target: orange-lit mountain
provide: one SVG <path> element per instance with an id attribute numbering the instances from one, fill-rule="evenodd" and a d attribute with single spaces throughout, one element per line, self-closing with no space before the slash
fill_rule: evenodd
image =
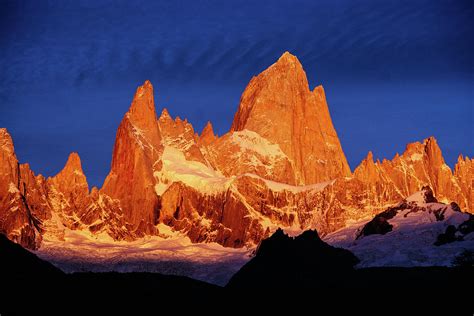
<path id="1" fill-rule="evenodd" d="M 134 98 L 117 131 L 110 171 L 102 187 L 90 190 L 77 153 L 71 154 L 63 170 L 53 177 L 46 179 L 30 170 L 28 164 L 20 164 L 15 154 L 12 140 L 6 129 L 0 129 L 0 228 L 10 239 L 30 248 L 39 248 L 44 236 L 62 237 L 67 229 L 108 235 L 115 240 L 132 240 L 148 235 L 160 235 L 160 228 L 165 225 L 188 236 L 194 242 L 217 242 L 225 246 L 234 247 L 256 244 L 280 227 L 290 230 L 317 229 L 321 236 L 346 226 L 347 222 L 371 216 L 429 184 L 440 201 L 456 201 L 464 211 L 473 212 L 473 159 L 460 157 L 453 172 L 445 163 L 438 144 L 433 137 L 408 145 L 404 153 L 388 160 L 374 162 L 371 154 L 351 173 L 330 116 L 323 88 L 309 89 L 305 72 L 295 56 L 285 53 L 276 63 L 251 80 L 244 92 L 229 132 L 219 137 L 214 132 L 210 122 L 198 136 L 191 123 L 178 117 L 173 119 L 165 108 L 157 117 L 152 84 L 148 81 L 137 89 Z"/>

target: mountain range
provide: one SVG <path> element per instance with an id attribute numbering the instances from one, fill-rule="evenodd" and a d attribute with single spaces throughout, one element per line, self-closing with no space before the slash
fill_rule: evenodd
<path id="1" fill-rule="evenodd" d="M 440 203 L 450 204 L 450 208 L 470 213 L 474 212 L 474 160 L 460 155 L 453 171 L 444 161 L 440 147 L 434 137 L 408 144 L 405 151 L 391 160 L 375 161 L 371 152 L 352 173 L 331 118 L 323 86 L 310 90 L 305 71 L 297 58 L 286 51 L 272 66 L 251 79 L 243 94 L 229 132 L 221 136 L 215 135 L 210 121 L 199 135 L 186 119 L 172 118 L 165 108 L 157 115 L 152 84 L 148 80 L 137 89 L 130 107 L 117 130 L 110 171 L 101 188 L 89 188 L 78 153 L 71 153 L 63 169 L 57 175 L 47 178 L 34 172 L 27 163 L 19 163 L 10 134 L 6 129 L 0 129 L 0 231 L 13 241 L 33 250 L 40 248 L 45 237 L 63 240 L 66 229 L 121 241 L 133 241 L 146 236 L 162 236 L 168 229 L 184 234 L 194 243 L 215 242 L 227 247 L 237 248 L 254 246 L 280 228 L 293 233 L 315 228 L 321 236 L 327 236 L 365 218 L 371 218 L 428 185 Z"/>

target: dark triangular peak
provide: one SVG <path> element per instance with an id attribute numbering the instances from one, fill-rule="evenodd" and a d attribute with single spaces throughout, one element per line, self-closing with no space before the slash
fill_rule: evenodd
<path id="1" fill-rule="evenodd" d="M 256 252 L 256 256 L 241 269 L 229 282 L 228 287 L 246 288 L 259 287 L 285 288 L 289 286 L 317 287 L 335 285 L 346 275 L 352 272 L 354 267 L 360 260 L 348 250 L 333 247 L 321 240 L 316 230 L 309 230 L 296 237 L 290 237 L 279 228 L 272 236 L 262 241 Z"/>

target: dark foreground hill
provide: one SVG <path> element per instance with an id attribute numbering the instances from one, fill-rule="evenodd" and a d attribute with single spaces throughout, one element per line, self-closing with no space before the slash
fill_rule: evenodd
<path id="1" fill-rule="evenodd" d="M 8 240 L 4 235 L 0 234 L 0 315 L 30 315 L 34 314 L 55 315 L 63 315 L 78 314 L 85 315 L 108 314 L 116 312 L 123 313 L 132 306 L 135 313 L 141 314 L 142 311 L 153 310 L 159 306 L 163 309 L 172 305 L 179 300 L 189 303 L 196 307 L 205 305 L 221 288 L 217 286 L 182 276 L 164 275 L 156 273 L 80 273 L 66 274 L 22 247 Z"/>
<path id="2" fill-rule="evenodd" d="M 309 231 L 295 238 L 289 237 L 279 230 L 274 235 L 262 243 L 253 259 L 236 274 L 225 288 L 220 287 L 185 277 L 164 275 L 152 273 L 82 273 L 66 274 L 0 235 L 0 315 L 65 315 L 130 314 L 129 309 L 133 315 L 163 314 L 168 311 L 181 312 L 190 310 L 197 314 L 204 313 L 250 312 L 254 307 L 263 308 L 267 311 L 281 311 L 290 309 L 292 314 L 310 307 L 323 312 L 328 306 L 335 311 L 362 311 L 366 314 L 384 315 L 383 311 L 422 307 L 426 312 L 446 307 L 452 316 L 464 312 L 472 316 L 471 295 L 474 283 L 473 267 L 444 268 L 440 267 L 418 268 L 382 268 L 354 269 L 358 259 L 349 251 L 333 247 L 323 242 L 315 231 Z"/>
<path id="3" fill-rule="evenodd" d="M 316 231 L 307 231 L 295 238 L 288 236 L 279 230 L 262 242 L 254 257 L 233 276 L 226 287 L 229 291 L 243 293 L 266 293 L 274 296 L 283 293 L 292 297 L 301 294 L 311 297 L 311 302 L 315 304 L 328 304 L 338 310 L 352 309 L 382 315 L 386 312 L 408 307 L 413 311 L 421 306 L 425 312 L 432 311 L 438 312 L 448 308 L 448 315 L 460 311 L 470 314 L 474 311 L 471 294 L 474 290 L 474 271 L 472 263 L 456 267 L 423 267 L 407 268 L 393 267 L 356 269 L 357 257 L 347 250 L 330 246 L 320 239 Z M 377 309 L 381 305 L 382 309 Z"/>

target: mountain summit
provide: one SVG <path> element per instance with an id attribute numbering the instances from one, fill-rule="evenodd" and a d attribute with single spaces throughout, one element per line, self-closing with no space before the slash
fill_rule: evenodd
<path id="1" fill-rule="evenodd" d="M 142 233 L 156 233 L 155 227 L 157 216 L 158 198 L 154 190 L 155 181 L 152 166 L 159 159 L 162 151 L 161 136 L 156 115 L 152 83 L 147 80 L 142 86 L 138 87 L 129 110 L 125 115 L 117 131 L 113 154 L 111 170 L 104 183 L 101 192 L 114 199 L 119 200 L 125 220 Z"/>
<path id="2" fill-rule="evenodd" d="M 323 87 L 318 85 L 313 91 L 309 90 L 307 77 L 299 60 L 286 51 L 276 63 L 250 81 L 241 98 L 238 110 L 234 118 L 231 131 L 249 130 L 257 133 L 264 138 L 278 145 L 293 163 L 296 174 L 296 181 L 298 185 L 318 183 L 342 176 L 349 176 L 351 172 L 330 116 Z"/>

